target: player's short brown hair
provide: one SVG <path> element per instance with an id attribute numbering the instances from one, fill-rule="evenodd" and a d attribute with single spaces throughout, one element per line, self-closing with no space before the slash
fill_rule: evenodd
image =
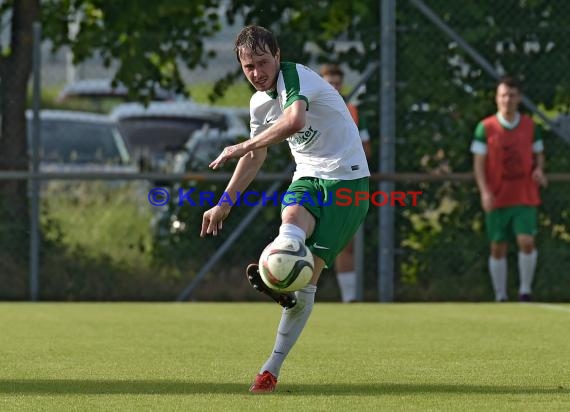
<path id="1" fill-rule="evenodd" d="M 496 86 L 497 88 L 502 84 L 503 84 L 507 87 L 517 89 L 520 93 L 522 90 L 522 86 L 520 80 L 512 76 L 506 75 L 501 77 L 500 77 L 498 81 Z"/>
<path id="2" fill-rule="evenodd" d="M 250 49 L 255 55 L 261 55 L 264 53 L 269 52 L 275 57 L 279 49 L 277 41 L 272 32 L 260 26 L 251 25 L 243 28 L 236 37 L 234 50 L 235 50 L 238 62 L 240 62 L 240 48 L 244 47 Z"/>
<path id="3" fill-rule="evenodd" d="M 340 67 L 336 64 L 325 64 L 321 66 L 320 71 L 320 75 L 323 76 L 339 76 L 342 78 L 344 77 L 344 73 Z"/>

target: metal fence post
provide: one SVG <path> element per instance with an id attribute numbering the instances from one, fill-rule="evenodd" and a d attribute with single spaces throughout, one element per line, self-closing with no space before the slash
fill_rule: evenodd
<path id="1" fill-rule="evenodd" d="M 365 262 L 364 231 L 364 222 L 354 236 L 354 266 L 357 279 L 356 298 L 358 301 L 362 301 L 364 297 L 364 280 Z M 367 68 L 358 82 L 346 97 L 346 102 L 350 103 L 358 96 L 361 87 L 365 85 L 378 67 L 378 63 L 374 62 Z"/>
<path id="2" fill-rule="evenodd" d="M 382 0 L 380 10 L 381 43 L 380 86 L 380 151 L 379 155 L 380 163 L 380 173 L 393 173 L 395 169 L 395 60 L 396 56 L 395 17 L 396 0 Z M 389 205 L 380 208 L 378 254 L 379 261 L 378 268 L 378 278 L 379 302 L 392 302 L 394 293 L 394 208 Z M 394 185 L 393 181 L 380 181 L 379 188 L 381 192 L 389 193 L 393 191 Z"/>
<path id="3" fill-rule="evenodd" d="M 41 67 L 41 24 L 38 22 L 33 22 L 33 37 L 34 41 L 33 50 L 33 106 L 32 147 L 32 172 L 37 173 L 39 169 L 39 156 L 40 124 L 39 113 L 40 107 L 41 85 L 41 79 L 40 75 Z M 31 179 L 29 187 L 31 190 L 30 243 L 30 301 L 37 301 L 39 293 L 39 251 L 40 247 L 39 224 L 39 186 L 40 182 L 36 179 Z"/>

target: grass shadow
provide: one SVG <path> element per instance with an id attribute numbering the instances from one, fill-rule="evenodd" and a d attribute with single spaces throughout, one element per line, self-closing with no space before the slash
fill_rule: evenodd
<path id="1" fill-rule="evenodd" d="M 248 384 L 239 383 L 199 382 L 171 380 L 114 380 L 98 379 L 92 380 L 70 379 L 56 379 L 52 380 L 42 379 L 0 379 L 0 394 L 27 395 L 58 394 L 67 395 L 71 394 L 84 395 L 100 394 L 105 395 L 120 394 L 189 394 L 247 394 Z M 278 386 L 277 393 L 281 395 L 319 395 L 324 396 L 341 395 L 352 396 L 412 395 L 446 393 L 444 394 L 466 394 L 543 395 L 549 394 L 558 395 L 570 395 L 570 388 L 561 386 L 538 386 L 434 384 L 373 383 L 369 384 L 285 384 Z"/>

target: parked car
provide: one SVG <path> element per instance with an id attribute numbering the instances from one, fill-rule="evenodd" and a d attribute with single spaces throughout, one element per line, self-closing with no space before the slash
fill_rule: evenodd
<path id="1" fill-rule="evenodd" d="M 169 172 L 173 170 L 174 155 L 181 150 L 196 131 L 212 129 L 224 131 L 230 134 L 246 136 L 250 133 L 238 115 L 223 109 L 200 105 L 186 101 L 181 102 L 154 102 L 146 107 L 137 103 L 129 103 L 120 105 L 112 111 L 111 117 L 117 121 L 142 170 Z"/>
<path id="2" fill-rule="evenodd" d="M 239 134 L 232 134 L 215 129 L 204 129 L 195 132 L 185 145 L 184 150 L 177 153 L 174 160 L 173 170 L 175 173 L 196 172 L 201 172 L 208 171 L 208 166 L 221 152 L 227 146 L 234 145 L 243 139 L 243 136 Z"/>
<path id="3" fill-rule="evenodd" d="M 40 138 L 39 147 L 40 171 L 67 172 L 87 171 L 92 172 L 118 172 L 137 173 L 138 169 L 131 156 L 128 148 L 116 122 L 109 117 L 104 115 L 82 112 L 51 110 L 41 110 L 40 115 Z M 33 112 L 29 109 L 26 113 L 27 120 L 28 146 L 31 155 L 32 146 L 33 118 Z"/>

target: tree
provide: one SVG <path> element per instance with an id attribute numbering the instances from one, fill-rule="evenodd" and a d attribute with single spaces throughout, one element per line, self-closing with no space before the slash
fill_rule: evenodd
<path id="1" fill-rule="evenodd" d="M 38 20 L 40 8 L 39 0 L 21 0 L 14 2 L 10 1 L 3 3 L 0 9 L 0 18 L 7 12 L 11 12 L 10 46 L 0 55 L 0 112 L 2 116 L 0 135 L 0 170 L 27 170 L 28 166 L 25 135 L 25 119 L 26 91 L 32 65 L 33 31 L 32 26 L 34 21 Z M 26 180 L 0 180 L 0 267 L 0 271 L 6 271 L 10 268 L 21 267 L 27 259 L 27 243 L 29 222 Z"/>

